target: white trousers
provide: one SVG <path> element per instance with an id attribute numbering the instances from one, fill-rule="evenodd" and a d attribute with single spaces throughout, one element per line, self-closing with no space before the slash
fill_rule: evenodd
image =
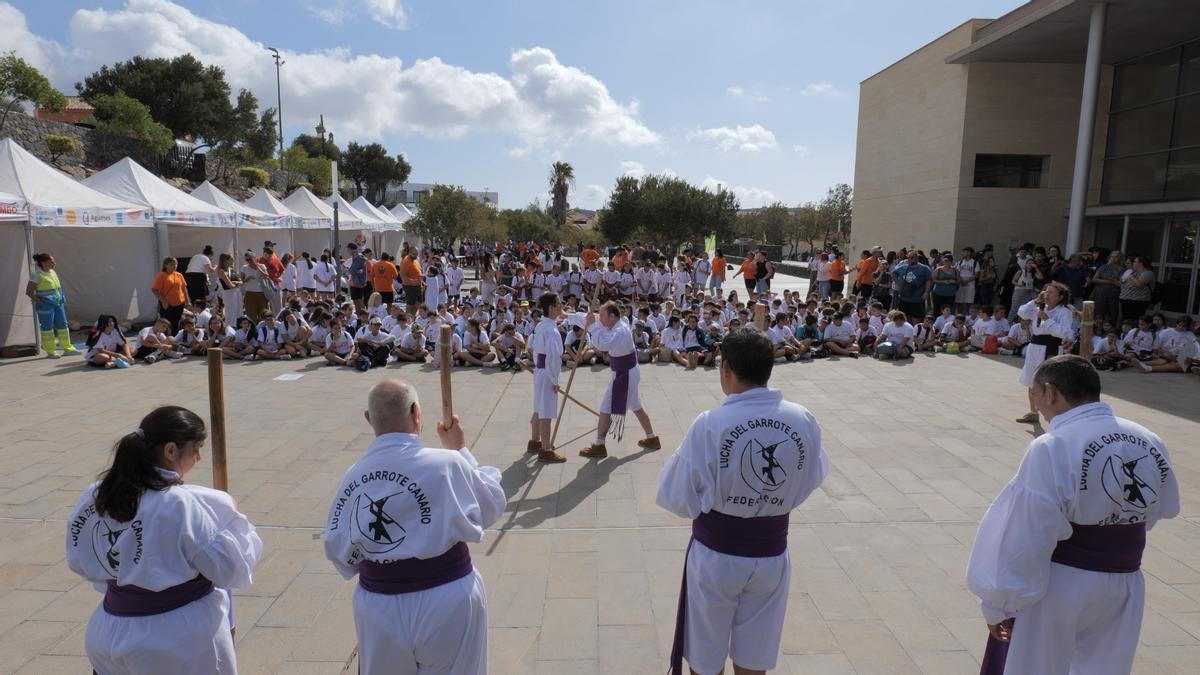
<path id="1" fill-rule="evenodd" d="M 789 589 L 791 565 L 788 553 L 768 558 L 752 558 L 721 554 L 694 540 L 687 558 L 687 603 L 684 657 L 691 669 L 702 675 L 714 674 L 723 669 L 727 656 L 739 667 L 757 670 L 775 669 L 779 651 Z"/>
<path id="2" fill-rule="evenodd" d="M 483 579 L 476 570 L 469 575 L 450 583 L 423 591 L 394 595 L 380 594 L 367 591 L 360 586 L 355 589 L 352 605 L 359 648 L 360 675 L 409 675 L 426 674 L 481 675 L 487 672 L 487 605 Z"/>
<path id="3" fill-rule="evenodd" d="M 1128 675 L 1132 668 L 1142 621 L 1145 593 L 1143 572 L 1118 574 L 1087 571 L 1052 563 L 1047 593 L 1039 602 L 1019 612 L 1015 622 L 1005 669 L 1007 675 L 1024 675 L 1038 673 L 1070 675 Z"/>
<path id="4" fill-rule="evenodd" d="M 216 589 L 203 598 L 166 613 L 143 617 L 119 617 L 108 614 L 101 605 L 96 608 L 88 623 L 85 636 L 85 648 L 92 667 L 98 675 L 189 675 L 236 675 L 237 669 L 233 641 L 228 620 L 229 598 L 225 590 Z"/>
<path id="5" fill-rule="evenodd" d="M 558 396 L 553 388 L 556 383 L 552 381 L 545 369 L 534 369 L 534 375 L 533 410 L 539 419 L 553 419 L 558 417 Z"/>
<path id="6" fill-rule="evenodd" d="M 1024 364 L 1019 376 L 1019 383 L 1024 387 L 1028 388 L 1032 387 L 1036 370 L 1047 358 L 1046 354 L 1047 350 L 1045 346 L 1030 343 L 1026 345 L 1024 353 Z"/>
<path id="7" fill-rule="evenodd" d="M 642 409 L 639 392 L 640 380 L 640 368 L 635 367 L 629 371 L 629 390 L 627 399 L 626 414 Z M 612 398 L 614 382 L 614 378 L 610 378 L 600 409 L 601 413 L 611 414 L 612 410 Z"/>

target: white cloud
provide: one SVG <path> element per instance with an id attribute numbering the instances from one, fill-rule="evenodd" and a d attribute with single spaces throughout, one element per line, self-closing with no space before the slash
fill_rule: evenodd
<path id="1" fill-rule="evenodd" d="M 326 24 L 340 27 L 346 19 L 352 14 L 343 2 L 324 3 L 314 2 L 309 2 L 304 5 L 306 11 L 311 15 Z"/>
<path id="2" fill-rule="evenodd" d="M 373 21 L 389 28 L 403 30 L 408 27 L 408 17 L 404 6 L 397 0 L 359 0 L 361 8 L 352 7 L 349 0 L 306 0 L 304 7 L 308 13 L 327 24 L 338 27 L 342 26 L 346 19 L 355 16 L 358 10 L 364 11 Z"/>
<path id="3" fill-rule="evenodd" d="M 775 194 L 771 191 L 763 188 L 734 185 L 708 175 L 699 187 L 703 189 L 716 192 L 718 188 L 733 192 L 738 198 L 741 207 L 746 208 L 764 206 L 777 201 Z"/>
<path id="4" fill-rule="evenodd" d="M 743 99 L 750 100 L 757 103 L 767 102 L 771 99 L 765 94 L 756 90 L 748 90 L 741 86 L 735 86 L 727 87 L 726 92 L 729 97 L 736 99 Z"/>
<path id="5" fill-rule="evenodd" d="M 416 133 L 436 137 L 457 137 L 484 130 L 511 132 L 526 145 L 587 141 L 629 146 L 656 145 L 663 139 L 639 120 L 637 100 L 624 105 L 613 98 L 602 81 L 580 69 L 560 63 L 550 50 L 536 47 L 513 52 L 509 61 L 510 75 L 472 71 L 431 56 L 406 65 L 398 58 L 374 54 L 356 54 L 346 47 L 303 52 L 287 51 L 283 44 L 271 44 L 286 51 L 282 76 L 284 123 L 309 125 L 321 114 L 340 140 L 374 140 L 386 132 Z M 189 52 L 205 64 L 222 66 L 233 89 L 246 88 L 254 91 L 265 107 L 275 100 L 275 68 L 266 46 L 234 27 L 205 19 L 169 0 L 128 0 L 122 9 L 80 9 L 70 18 L 70 42 L 79 52 L 29 33 L 22 12 L 0 1 L 0 44 L 12 45 L 65 89 L 99 67 L 136 56 L 172 57 Z M 360 0 L 371 4 L 376 19 L 385 18 L 397 26 L 404 9 L 398 1 Z"/>
<path id="6" fill-rule="evenodd" d="M 793 151 L 800 157 L 803 158 L 809 156 L 810 150 L 807 146 L 800 144 L 796 144 L 792 146 Z"/>
<path id="7" fill-rule="evenodd" d="M 776 139 L 774 133 L 759 124 L 750 126 L 720 127 L 698 130 L 689 134 L 689 140 L 700 140 L 714 142 L 719 149 L 728 152 L 757 152 L 776 148 Z"/>
<path id="8" fill-rule="evenodd" d="M 384 26 L 398 30 L 406 30 L 408 23 L 408 17 L 404 6 L 397 0 L 363 0 L 363 4 L 374 21 Z"/>
<path id="9" fill-rule="evenodd" d="M 745 91 L 743 87 L 737 86 L 731 86 L 726 89 L 727 94 L 731 97 L 739 99 L 745 97 Z"/>
<path id="10" fill-rule="evenodd" d="M 807 84 L 801 91 L 801 95 L 806 96 L 825 96 L 830 97 L 839 95 L 840 93 L 832 84 L 826 81 L 821 81 Z"/>
<path id="11" fill-rule="evenodd" d="M 639 179 L 647 175 L 648 173 L 645 167 L 641 162 L 635 161 L 622 161 L 620 164 L 620 176 L 627 176 Z"/>
<path id="12" fill-rule="evenodd" d="M 579 202 L 585 208 L 597 208 L 605 203 L 608 199 L 609 191 L 599 184 L 588 184 L 585 188 Z"/>

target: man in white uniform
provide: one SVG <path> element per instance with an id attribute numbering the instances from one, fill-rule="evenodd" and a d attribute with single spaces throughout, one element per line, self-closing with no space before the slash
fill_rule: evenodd
<path id="1" fill-rule="evenodd" d="M 558 383 L 562 365 L 563 340 L 558 330 L 557 321 L 561 313 L 561 305 L 557 294 L 548 292 L 541 295 L 537 304 L 543 316 L 536 325 L 533 335 L 528 342 L 528 347 L 533 356 L 534 378 L 533 413 L 531 417 L 532 438 L 527 445 L 527 452 L 538 454 L 538 460 L 547 463 L 563 463 L 567 460 L 551 446 L 551 423 L 558 415 Z"/>
<path id="2" fill-rule="evenodd" d="M 324 542 L 326 556 L 344 578 L 360 577 L 353 604 L 361 674 L 428 673 L 481 674 L 487 671 L 487 606 L 482 576 L 474 570 L 466 542 L 482 542 L 485 530 L 499 519 L 506 505 L 499 469 L 480 466 L 464 444 L 464 432 L 456 416 L 448 429 L 441 422 L 436 426 L 443 448 L 423 448 L 419 435 L 422 429 L 422 413 L 415 389 L 402 381 L 387 378 L 370 390 L 365 416 L 376 436 L 364 455 L 345 474 L 331 504 Z"/>
<path id="3" fill-rule="evenodd" d="M 589 311 L 586 326 L 589 332 L 589 340 L 594 348 L 607 354 L 613 376 L 610 380 L 601 407 L 595 443 L 580 451 L 581 456 L 591 458 L 602 458 L 607 456 L 605 439 L 611 432 L 619 442 L 623 436 L 625 413 L 631 409 L 645 432 L 645 437 L 637 442 L 638 447 L 653 450 L 661 449 L 661 442 L 653 430 L 651 422 L 641 403 L 639 394 L 640 374 L 632 331 L 628 322 L 620 314 L 620 308 L 614 301 L 601 306 L 599 324 L 595 323 L 595 314 Z"/>
<path id="4" fill-rule="evenodd" d="M 979 598 L 990 634 L 982 672 L 986 675 L 1017 674 L 1125 675 L 1131 671 L 1140 630 L 1146 586 L 1139 568 L 1147 531 L 1160 519 L 1176 517 L 1180 510 L 1178 484 L 1162 439 L 1140 425 L 1118 417 L 1108 405 L 1100 402 L 1101 382 L 1094 368 L 1081 357 L 1066 355 L 1048 359 L 1037 368 L 1032 386 L 1038 410 L 1048 421 L 1050 431 L 1031 442 L 1016 474 L 983 516 L 967 568 L 967 585 Z"/>
<path id="5" fill-rule="evenodd" d="M 680 447 L 668 460 L 659 477 L 657 503 L 676 515 L 693 520 L 679 606 L 671 664 L 673 673 L 681 675 L 683 658 L 694 672 L 709 675 L 722 671 L 728 655 L 739 674 L 775 668 L 788 598 L 791 565 L 787 550 L 788 514 L 817 489 L 827 472 L 827 459 L 821 444 L 821 430 L 812 414 L 804 407 L 784 400 L 780 392 L 767 388 L 774 361 L 772 342 L 763 334 L 743 328 L 731 332 L 721 345 L 720 383 L 727 399 L 719 406 L 697 416 Z"/>

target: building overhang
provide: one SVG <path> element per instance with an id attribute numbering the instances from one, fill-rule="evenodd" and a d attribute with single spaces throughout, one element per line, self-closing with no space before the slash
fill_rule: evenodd
<path id="1" fill-rule="evenodd" d="M 1090 14 L 1098 0 L 1033 0 L 977 29 L 971 45 L 947 57 L 945 63 L 958 64 L 985 62 L 1023 63 L 1083 63 L 1086 54 Z M 1160 49 L 1181 43 L 1200 36 L 1200 3 L 1196 0 L 1107 0 L 1108 7 L 1102 61 L 1109 64 L 1121 62 Z"/>
<path id="2" fill-rule="evenodd" d="M 1090 217 L 1156 215 L 1178 213 L 1200 213 L 1200 200 L 1192 201 L 1143 203 L 1114 205 L 1092 206 L 1087 208 L 1086 215 Z"/>

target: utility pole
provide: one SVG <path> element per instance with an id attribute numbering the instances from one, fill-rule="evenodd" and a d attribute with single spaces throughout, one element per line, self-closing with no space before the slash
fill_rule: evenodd
<path id="1" fill-rule="evenodd" d="M 285 62 L 276 48 L 268 47 L 268 51 L 272 52 L 276 67 L 277 73 L 277 114 L 279 125 L 279 137 L 280 167 L 282 173 L 284 170 L 284 143 L 281 96 L 281 86 L 280 71 L 281 67 Z"/>
<path id="2" fill-rule="evenodd" d="M 323 123 L 323 113 L 319 117 L 319 123 L 315 129 L 321 138 L 322 146 L 322 155 L 327 155 L 326 140 L 326 129 Z"/>

